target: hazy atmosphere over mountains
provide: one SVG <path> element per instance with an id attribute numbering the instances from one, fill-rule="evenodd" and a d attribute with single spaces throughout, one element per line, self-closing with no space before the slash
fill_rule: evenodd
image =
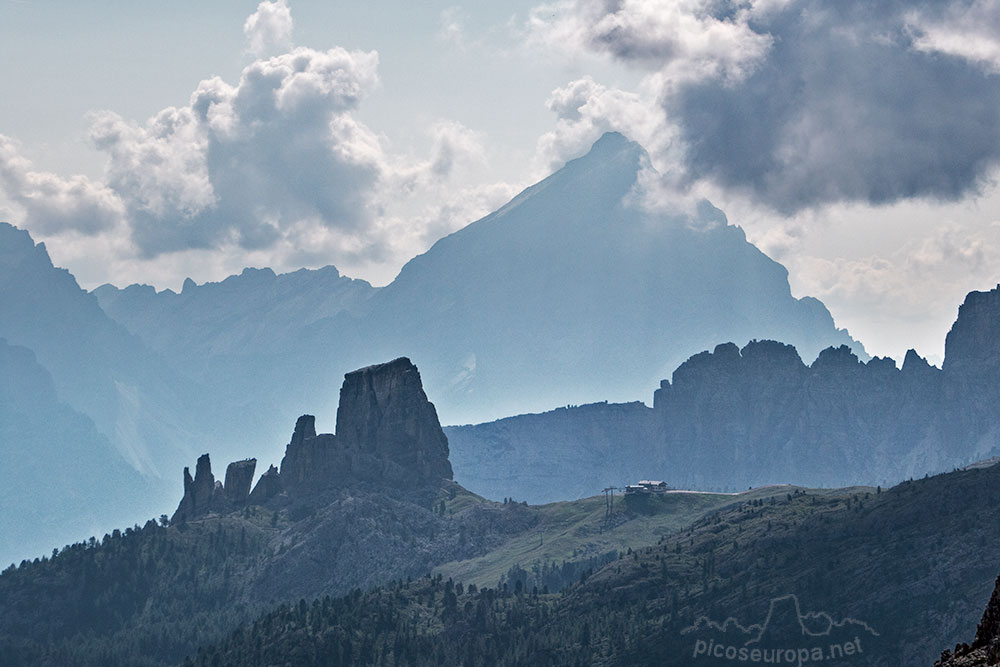
<path id="1" fill-rule="evenodd" d="M 835 326 L 829 313 L 816 299 L 791 297 L 785 270 L 747 242 L 741 230 L 707 202 L 700 206 L 697 221 L 646 211 L 628 197 L 647 158 L 642 148 L 619 134 L 609 132 L 588 152 L 485 218 L 445 238 L 406 265 L 393 283 L 383 289 L 342 276 L 332 267 L 277 276 L 269 269 L 245 271 L 218 284 L 186 284 L 180 294 L 136 285 L 122 290 L 106 285 L 87 295 L 23 232 L 5 225 L 8 276 L 1 292 L 7 314 L 1 334 L 12 343 L 37 348 L 43 365 L 50 364 L 64 400 L 91 418 L 124 459 L 164 499 L 175 493 L 174 472 L 205 442 L 221 456 L 251 455 L 276 462 L 287 422 L 300 410 L 323 413 L 347 369 L 406 353 L 424 364 L 427 382 L 446 423 L 469 423 L 594 400 L 651 400 L 652 389 L 689 356 L 721 340 L 779 339 L 792 342 L 809 359 L 828 346 L 850 344 L 864 357 L 863 348 Z M 613 480 L 599 480 L 571 495 L 589 495 Z M 49 304 L 66 303 L 57 310 L 37 309 L 38 294 Z M 527 490 L 512 484 L 505 494 L 526 496 Z"/>
<path id="2" fill-rule="evenodd" d="M 256 388 L 299 404 L 334 388 L 338 373 L 359 364 L 405 354 L 421 361 L 446 423 L 466 423 L 569 404 L 601 400 L 650 400 L 651 388 L 689 356 L 721 340 L 779 339 L 793 343 L 810 361 L 823 347 L 848 343 L 865 352 L 845 332 L 837 330 L 828 311 L 815 299 L 791 297 L 785 269 L 745 241 L 741 229 L 728 225 L 722 212 L 703 202 L 697 219 L 647 212 L 626 200 L 647 158 L 642 148 L 618 134 L 609 132 L 588 153 L 521 194 L 494 213 L 445 238 L 405 265 L 391 285 L 379 289 L 338 277 L 333 269 L 275 277 L 272 272 L 246 272 L 217 285 L 186 285 L 179 295 L 136 286 L 120 290 L 105 286 L 95 291 L 106 313 L 198 380 L 216 384 L 220 393 L 236 385 L 252 396 Z M 263 383 L 236 381 L 255 377 L 268 379 Z"/>
<path id="3" fill-rule="evenodd" d="M 791 664 L 993 666 L 999 664 L 1000 280 L 1000 0 L 515 0 L 505 4 L 233 0 L 205 3 L 6 1 L 0 16 L 0 262 L 0 665 L 158 666 Z"/>

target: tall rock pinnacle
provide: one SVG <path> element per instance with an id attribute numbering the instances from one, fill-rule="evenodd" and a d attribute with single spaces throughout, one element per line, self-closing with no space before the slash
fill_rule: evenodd
<path id="1" fill-rule="evenodd" d="M 363 451 L 391 461 L 414 473 L 422 479 L 452 479 L 453 473 L 448 458 L 449 452 L 447 439 L 441 428 L 435 408 L 424 392 L 418 370 L 407 358 L 400 358 L 390 362 L 371 366 L 347 374 L 341 390 L 337 419 L 337 437 L 343 447 Z"/>

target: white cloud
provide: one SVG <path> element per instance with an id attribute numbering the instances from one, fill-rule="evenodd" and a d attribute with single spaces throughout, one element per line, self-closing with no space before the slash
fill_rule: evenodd
<path id="1" fill-rule="evenodd" d="M 460 50 L 465 50 L 469 45 L 466 27 L 467 14 L 462 8 L 455 6 L 447 8 L 441 12 L 440 21 L 440 28 L 436 37 L 441 41 L 451 45 Z"/>
<path id="2" fill-rule="evenodd" d="M 599 0 L 565 0 L 539 6 L 530 13 L 527 25 L 528 41 L 571 55 L 581 51 L 596 51 L 661 72 L 665 81 L 674 82 L 713 78 L 735 81 L 746 76 L 768 53 L 773 40 L 769 34 L 756 32 L 750 25 L 750 20 L 776 3 L 733 2 L 733 11 L 725 16 L 718 16 L 719 4 L 716 0 L 626 0 L 610 3 Z"/>
<path id="3" fill-rule="evenodd" d="M 557 116 L 554 129 L 542 135 L 536 144 L 541 171 L 547 172 L 562 165 L 566 160 L 583 154 L 604 132 L 619 131 L 658 156 L 668 151 L 673 135 L 656 102 L 655 91 L 646 90 L 634 92 L 604 86 L 587 75 L 553 91 L 545 105 Z"/>
<path id="4" fill-rule="evenodd" d="M 751 221 L 748 237 L 789 269 L 793 294 L 819 297 L 835 316 L 838 326 L 846 327 L 865 344 L 870 353 L 901 358 L 910 347 L 939 362 L 943 358 L 945 337 L 966 294 L 973 289 L 990 289 L 1000 281 L 1000 223 L 988 208 L 1000 198 L 1000 191 L 994 190 L 984 207 L 965 204 L 928 204 L 902 203 L 879 210 L 859 207 L 833 207 L 776 223 L 771 220 Z M 879 233 L 880 224 L 894 229 L 890 234 Z M 835 242 L 849 235 L 855 243 Z"/>
<path id="5" fill-rule="evenodd" d="M 64 178 L 51 173 L 35 171 L 29 161 L 21 155 L 16 144 L 11 138 L 0 134 L 0 190 L 19 211 L 7 211 L 30 221 L 33 227 L 43 233 L 50 234 L 73 230 L 88 235 L 98 234 L 116 226 L 122 221 L 124 210 L 122 202 L 112 190 L 81 175 Z"/>
<path id="6" fill-rule="evenodd" d="M 265 0 L 259 4 L 256 11 L 246 19 L 243 29 L 248 42 L 248 51 L 256 57 L 262 57 L 276 54 L 290 49 L 292 45 L 293 20 L 286 0 Z"/>
<path id="7" fill-rule="evenodd" d="M 246 67 L 235 87 L 217 78 L 201 81 L 185 107 L 165 109 L 143 124 L 127 121 L 112 113 L 98 114 L 92 128 L 93 143 L 107 155 L 106 181 L 126 204 L 136 245 L 147 256 L 190 248 L 205 248 L 229 241 L 248 248 L 265 247 L 276 241 L 287 226 L 310 218 L 332 227 L 355 230 L 363 226 L 371 215 L 369 197 L 382 172 L 384 159 L 377 138 L 350 114 L 377 83 L 378 54 L 333 49 L 323 52 L 299 47 L 289 53 L 256 61 Z"/>
<path id="8" fill-rule="evenodd" d="M 982 66 L 995 73 L 1000 73 L 1000 3 L 995 0 L 974 0 L 973 2 L 948 6 L 941 17 L 939 8 L 937 12 L 919 11 L 910 12 L 906 17 L 906 25 L 913 39 L 913 48 L 922 51 L 957 56 Z"/>

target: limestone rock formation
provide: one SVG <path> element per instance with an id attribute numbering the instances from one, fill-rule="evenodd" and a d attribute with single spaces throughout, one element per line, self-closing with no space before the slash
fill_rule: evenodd
<path id="1" fill-rule="evenodd" d="M 245 504 L 249 496 L 257 459 L 252 458 L 230 463 L 227 468 L 224 487 L 225 496 L 230 505 L 241 506 Z"/>
<path id="2" fill-rule="evenodd" d="M 911 350 L 900 370 L 891 358 L 862 361 L 848 346 L 824 349 L 808 367 L 793 346 L 773 341 L 752 341 L 742 348 L 726 342 L 686 360 L 654 393 L 653 407 L 601 404 L 515 417 L 492 423 L 449 428 L 459 482 L 474 491 L 492 497 L 514 496 L 538 503 L 592 495 L 602 488 L 643 479 L 663 479 L 680 488 L 737 490 L 769 484 L 790 482 L 831 487 L 859 483 L 887 486 L 904 479 L 962 466 L 990 456 L 1000 441 L 988 431 L 996 428 L 999 401 L 973 403 L 946 395 L 949 387 L 961 388 L 961 376 L 937 369 Z M 959 445 L 980 450 L 956 457 Z M 576 466 L 567 474 L 565 462 L 572 459 Z"/>
<path id="3" fill-rule="evenodd" d="M 281 493 L 283 489 L 279 471 L 276 466 L 271 465 L 267 471 L 261 476 L 250 495 L 248 499 L 248 504 L 253 505 L 260 505 Z"/>
<path id="4" fill-rule="evenodd" d="M 343 451 L 337 438 L 331 434 L 317 434 L 314 426 L 315 417 L 311 415 L 303 415 L 298 418 L 292 437 L 286 448 L 285 455 L 281 463 L 281 480 L 283 488 L 293 493 L 301 491 L 318 490 L 330 484 L 346 473 L 350 473 L 351 463 L 348 453 Z"/>
<path id="5" fill-rule="evenodd" d="M 367 367 L 347 374 L 342 387 L 337 415 L 337 434 L 317 434 L 314 415 L 299 416 L 279 470 L 272 465 L 250 493 L 256 459 L 249 459 L 232 463 L 227 468 L 225 486 L 214 481 L 208 454 L 199 458 L 193 480 L 187 467 L 184 471 L 184 495 L 175 514 L 175 519 L 190 519 L 212 511 L 226 511 L 252 504 L 264 504 L 280 496 L 298 500 L 311 494 L 363 484 L 373 485 L 396 493 L 439 488 L 444 481 L 452 479 L 448 442 L 439 422 L 435 408 L 424 393 L 419 372 L 409 359 L 400 358 L 390 362 Z"/>
<path id="6" fill-rule="evenodd" d="M 988 604 L 971 645 L 961 644 L 955 647 L 954 651 L 946 650 L 942 653 L 941 659 L 935 663 L 935 667 L 994 667 L 1000 664 L 1000 576 L 998 576 L 993 594 Z"/>
<path id="7" fill-rule="evenodd" d="M 1000 339 L 996 335 L 997 322 L 1000 317 L 1000 284 L 994 289 L 987 292 L 973 291 L 968 294 L 959 309 L 957 319 L 946 337 L 944 370 L 949 371 L 960 372 L 965 375 L 985 375 L 994 374 L 1000 367 Z"/>
<path id="8" fill-rule="evenodd" d="M 424 480 L 452 479 L 453 473 L 448 458 L 449 452 L 447 439 L 441 428 L 435 408 L 424 392 L 418 370 L 407 358 L 400 358 L 390 362 L 367 367 L 347 374 L 341 392 L 337 416 L 337 435 L 345 447 L 364 451 L 389 460 Z"/>
<path id="9" fill-rule="evenodd" d="M 281 465 L 281 479 L 284 489 L 292 493 L 321 490 L 332 485 L 342 485 L 360 481 L 389 484 L 404 488 L 414 488 L 452 478 L 447 439 L 440 425 L 434 406 L 426 397 L 417 368 L 405 357 L 390 362 L 371 366 L 346 374 L 340 394 L 336 435 L 315 433 L 315 417 L 306 414 L 299 418 Z"/>
<path id="10" fill-rule="evenodd" d="M 183 520 L 192 519 L 210 512 L 223 512 L 242 507 L 247 504 L 257 459 L 247 459 L 230 463 L 226 470 L 225 484 L 214 479 L 209 454 L 205 453 L 198 458 L 194 479 L 190 473 L 189 468 L 184 467 L 184 493 L 172 520 Z"/>
<path id="11" fill-rule="evenodd" d="M 192 479 L 189 468 L 185 467 L 183 472 L 184 486 L 184 494 L 172 520 L 182 520 L 203 514 L 210 509 L 215 492 L 215 482 L 211 467 L 209 453 L 200 456 L 197 461 L 195 475 Z"/>
<path id="12" fill-rule="evenodd" d="M 451 430 L 459 481 L 471 490 L 493 497 L 514 496 L 540 503 L 594 494 L 605 486 L 644 478 L 665 479 L 673 486 L 714 490 L 737 490 L 780 482 L 832 487 L 861 484 L 889 486 L 903 480 L 967 466 L 1000 455 L 1000 286 L 991 291 L 969 293 L 947 338 L 945 362 L 940 370 L 909 349 L 901 369 L 888 357 L 863 361 L 848 346 L 828 347 L 807 367 L 794 347 L 773 341 L 752 341 L 741 349 L 729 342 L 690 357 L 654 392 L 653 411 L 633 410 L 623 424 L 624 406 L 598 405 L 584 412 L 553 411 Z M 600 452 L 611 428 L 622 434 L 618 446 L 593 459 L 578 456 L 574 479 L 587 481 L 584 490 L 564 478 L 564 462 L 576 452 Z M 544 460 L 534 452 L 546 450 Z"/>

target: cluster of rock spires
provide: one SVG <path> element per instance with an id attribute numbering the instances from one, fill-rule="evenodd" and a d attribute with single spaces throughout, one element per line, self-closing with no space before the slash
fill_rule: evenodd
<path id="1" fill-rule="evenodd" d="M 186 520 L 212 512 L 228 512 L 248 505 L 263 504 L 278 496 L 301 497 L 314 493 L 365 483 L 403 491 L 432 487 L 452 478 L 447 439 L 440 425 L 435 407 L 426 397 L 417 368 L 406 358 L 371 366 L 347 374 L 340 392 L 336 434 L 316 434 L 314 415 L 299 416 L 279 470 L 273 464 L 250 491 L 256 464 L 255 458 L 229 463 L 224 483 L 215 480 L 208 453 L 199 457 L 193 479 L 188 468 L 184 468 L 184 495 L 174 515 L 174 520 Z"/>
<path id="2" fill-rule="evenodd" d="M 836 486 L 852 482 L 892 484 L 903 478 L 944 471 L 996 455 L 1000 449 L 1000 346 L 1000 286 L 989 292 L 970 292 L 947 338 L 945 361 L 941 370 L 930 365 L 913 350 L 909 350 L 900 369 L 890 358 L 875 358 L 864 364 L 847 346 L 824 349 L 810 367 L 803 363 L 793 347 L 771 341 L 751 342 L 741 350 L 731 342 L 694 356 L 675 371 L 672 383 L 664 380 L 654 396 L 654 416 L 660 441 L 674 461 L 686 461 L 688 483 L 703 484 L 729 477 L 735 483 L 757 484 L 795 480 L 799 483 Z M 753 461 L 765 462 L 770 472 L 781 477 L 763 480 Z"/>
<path id="3" fill-rule="evenodd" d="M 994 667 L 1000 664 L 1000 576 L 998 576 L 994 591 L 978 627 L 973 643 L 969 645 L 964 643 L 957 645 L 953 651 L 946 650 L 942 653 L 940 661 L 935 662 L 935 667 Z"/>

